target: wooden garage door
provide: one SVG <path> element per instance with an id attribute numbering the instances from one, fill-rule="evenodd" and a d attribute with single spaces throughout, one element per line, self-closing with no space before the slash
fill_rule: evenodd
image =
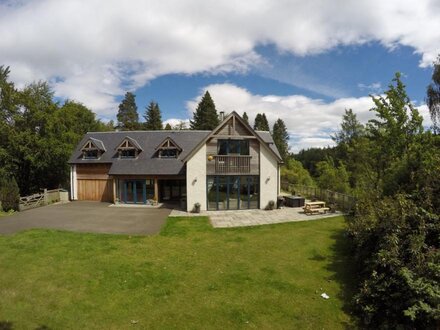
<path id="1" fill-rule="evenodd" d="M 105 202 L 113 202 L 113 193 L 112 180 L 98 179 L 78 179 L 78 200 L 100 201 Z"/>

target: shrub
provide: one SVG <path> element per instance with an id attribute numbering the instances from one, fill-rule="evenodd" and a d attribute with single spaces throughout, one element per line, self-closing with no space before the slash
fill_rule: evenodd
<path id="1" fill-rule="evenodd" d="M 16 181 L 14 177 L 10 178 L 12 179 L 0 178 L 0 198 L 2 209 L 5 211 L 14 210 L 18 210 L 19 198 L 19 189 Z"/>
<path id="2" fill-rule="evenodd" d="M 275 206 L 275 202 L 272 200 L 270 201 L 269 201 L 266 207 L 266 210 L 273 210 Z"/>

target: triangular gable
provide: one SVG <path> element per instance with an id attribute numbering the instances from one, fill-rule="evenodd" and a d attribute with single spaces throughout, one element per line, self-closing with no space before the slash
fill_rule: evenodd
<path id="1" fill-rule="evenodd" d="M 170 137 L 168 137 L 156 147 L 155 150 L 164 149 L 178 149 L 180 153 L 183 149 Z"/>
<path id="2" fill-rule="evenodd" d="M 276 154 L 267 144 L 255 131 L 251 126 L 247 123 L 234 111 L 228 115 L 225 119 L 192 150 L 182 161 L 186 162 L 204 145 L 206 144 L 208 140 L 216 136 L 222 129 L 224 130 L 226 126 L 231 120 L 234 125 L 238 123 L 242 125 L 249 133 L 249 135 L 255 137 L 259 141 L 261 146 L 267 150 L 281 163 L 283 162 L 279 155 Z"/>
<path id="3" fill-rule="evenodd" d="M 102 151 L 106 151 L 106 150 L 102 141 L 99 140 L 94 138 L 89 138 L 81 149 L 81 151 L 97 149 Z"/>
<path id="4" fill-rule="evenodd" d="M 119 147 L 115 148 L 116 150 L 131 149 L 137 149 L 138 151 L 142 151 L 142 149 L 139 144 L 136 140 L 128 136 L 126 136 L 123 140 L 118 146 Z"/>

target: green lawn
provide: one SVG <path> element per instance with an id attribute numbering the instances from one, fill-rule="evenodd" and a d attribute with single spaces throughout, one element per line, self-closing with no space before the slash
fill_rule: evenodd
<path id="1" fill-rule="evenodd" d="M 233 229 L 211 229 L 206 218 L 169 218 L 167 224 L 160 235 L 145 237 L 85 234 L 43 230 L 32 230 L 12 236 L 0 236 L 0 328 L 10 322 L 14 329 L 33 329 L 44 326 L 53 329 L 159 329 L 178 328 L 201 329 L 257 328 L 272 329 L 336 329 L 353 326 L 347 311 L 351 274 L 344 233 L 344 218 L 337 217 L 325 220 Z M 325 291 L 331 298 L 326 301 L 319 296 Z"/>

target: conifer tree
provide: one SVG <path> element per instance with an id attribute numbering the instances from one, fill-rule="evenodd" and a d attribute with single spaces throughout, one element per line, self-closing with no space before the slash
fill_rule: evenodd
<path id="1" fill-rule="evenodd" d="M 248 124 L 249 124 L 249 120 L 248 116 L 246 112 L 244 112 L 242 117 L 244 121 Z"/>
<path id="2" fill-rule="evenodd" d="M 265 131 L 270 131 L 268 121 L 264 113 L 262 114 L 257 114 L 255 120 L 254 125 L 254 129 L 256 130 Z"/>
<path id="3" fill-rule="evenodd" d="M 170 124 L 168 123 L 166 124 L 164 129 L 167 130 L 172 130 L 172 128 Z"/>
<path id="4" fill-rule="evenodd" d="M 144 116 L 145 121 L 146 119 L 145 125 L 145 129 L 150 130 L 161 130 L 163 129 L 161 112 L 159 106 L 157 102 L 151 101 L 146 110 Z"/>
<path id="5" fill-rule="evenodd" d="M 208 91 L 207 91 L 198 105 L 196 110 L 194 113 L 193 118 L 190 122 L 190 128 L 193 130 L 212 130 L 219 125 L 219 120 L 216 108 L 214 102 L 211 97 Z"/>
<path id="6" fill-rule="evenodd" d="M 137 110 L 137 106 L 135 102 L 135 96 L 132 92 L 127 92 L 124 98 L 120 104 L 117 116 L 118 124 L 119 127 L 124 130 L 134 130 L 139 128 L 139 118 Z"/>
<path id="7" fill-rule="evenodd" d="M 272 132 L 273 139 L 277 148 L 280 153 L 280 154 L 284 161 L 286 161 L 288 156 L 288 143 L 289 137 L 286 126 L 283 120 L 279 119 L 274 123 L 273 128 L 273 134 Z"/>

